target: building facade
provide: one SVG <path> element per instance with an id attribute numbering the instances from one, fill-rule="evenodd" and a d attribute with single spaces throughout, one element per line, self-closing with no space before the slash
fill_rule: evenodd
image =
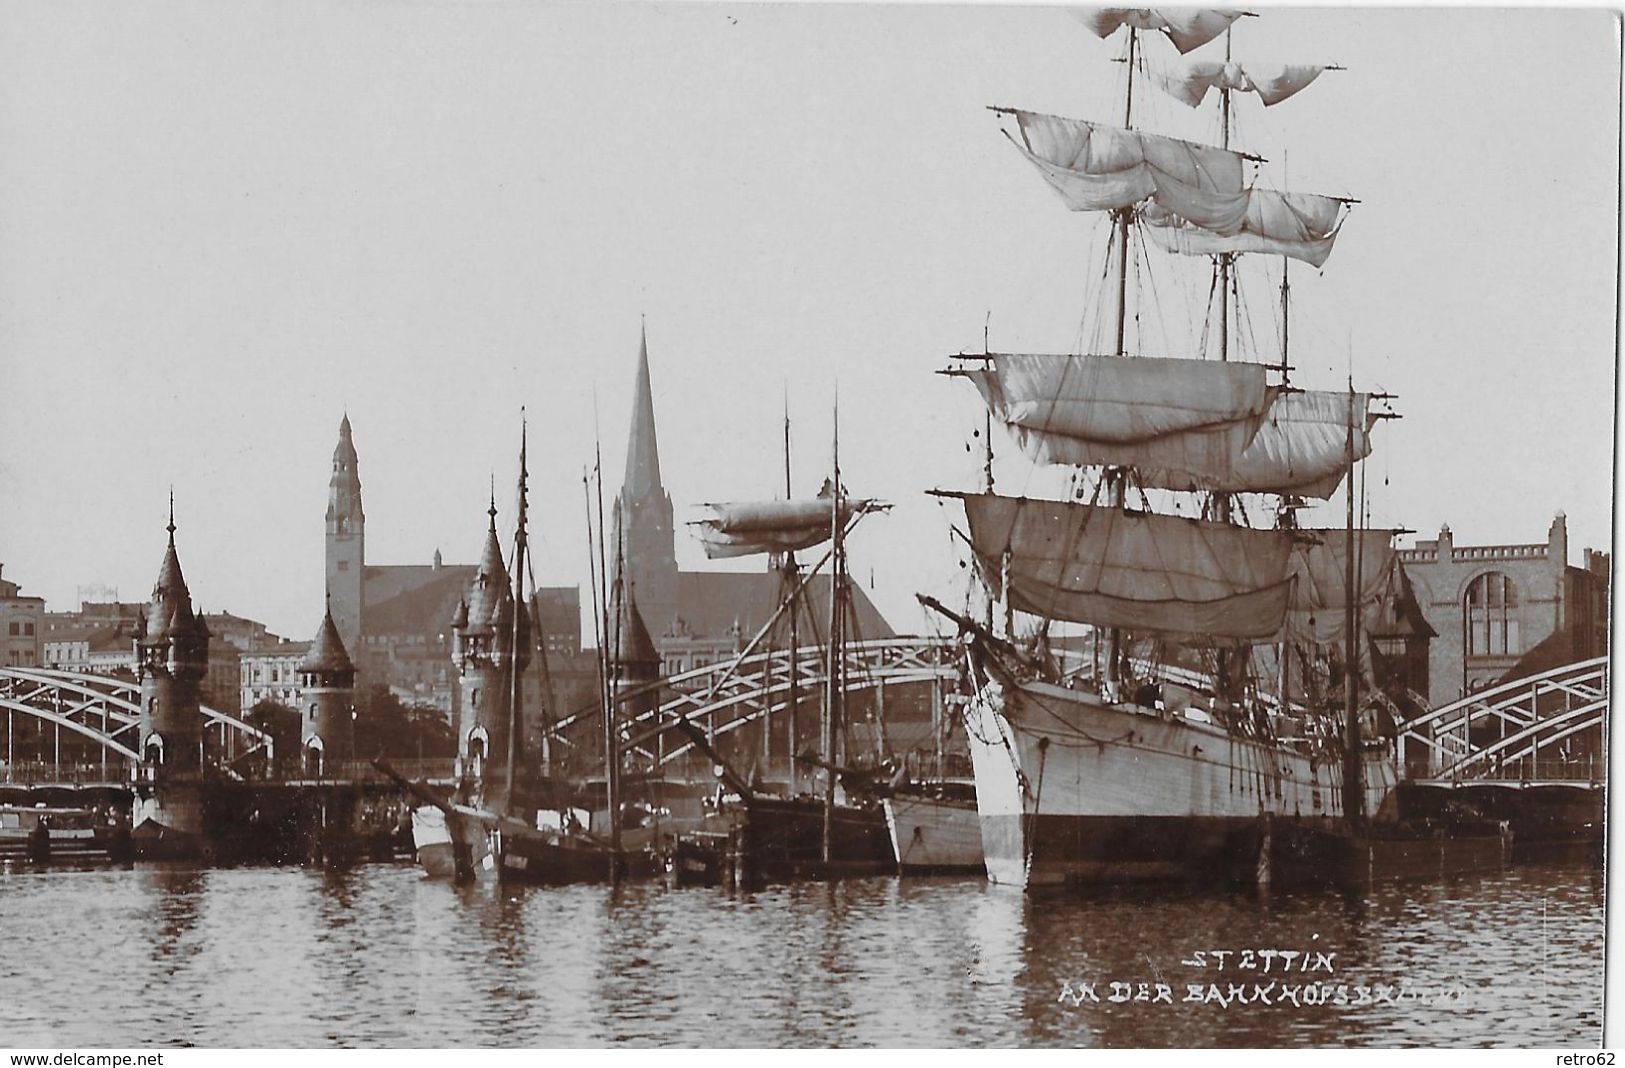
<path id="1" fill-rule="evenodd" d="M 1421 540 L 1398 555 L 1426 622 L 1436 634 L 1429 644 L 1428 698 L 1435 707 L 1507 679 L 1606 654 L 1608 639 L 1608 589 L 1610 566 L 1608 554 L 1585 549 L 1582 566 L 1569 565 L 1566 517 L 1560 512 L 1550 525 L 1546 542 L 1529 544 L 1476 546 L 1457 545 L 1450 527 L 1444 526 L 1435 540 Z"/>
<path id="2" fill-rule="evenodd" d="M 44 602 L 42 598 L 23 595 L 18 584 L 6 579 L 0 573 L 0 643 L 0 659 L 6 666 L 23 667 L 39 666 L 44 663 L 42 645 L 44 634 Z"/>
<path id="3" fill-rule="evenodd" d="M 297 708 L 302 689 L 300 666 L 310 651 L 311 643 L 278 639 L 260 647 L 241 653 L 238 669 L 240 695 L 237 706 L 245 713 L 262 701 L 271 701 L 293 708 Z"/>

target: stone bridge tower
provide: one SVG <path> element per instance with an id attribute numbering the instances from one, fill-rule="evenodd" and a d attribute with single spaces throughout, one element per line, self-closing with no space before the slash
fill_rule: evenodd
<path id="1" fill-rule="evenodd" d="M 202 849 L 203 813 L 201 786 L 203 725 L 198 689 L 207 672 L 209 632 L 201 615 L 195 614 L 178 558 L 171 497 L 168 546 L 149 603 L 138 621 L 135 649 L 140 692 L 139 749 L 142 759 L 134 779 L 133 836 L 139 853 L 158 856 L 192 856 Z"/>
<path id="2" fill-rule="evenodd" d="M 207 671 L 209 632 L 201 615 L 195 614 L 178 558 L 171 501 L 168 545 L 149 603 L 139 621 L 136 640 L 137 670 L 141 689 L 140 752 L 144 763 L 161 777 L 197 772 L 201 765 L 200 748 L 202 737 L 199 686 Z"/>
<path id="3" fill-rule="evenodd" d="M 329 599 L 327 610 L 306 658 L 300 663 L 302 689 L 301 730 L 301 750 L 307 770 L 320 771 L 334 762 L 352 759 L 354 755 L 354 689 L 356 670 L 337 628 Z"/>
<path id="4" fill-rule="evenodd" d="M 459 674 L 457 726 L 459 778 L 466 777 L 488 806 L 501 811 L 507 804 L 512 786 L 506 775 L 515 697 L 523 708 L 523 692 L 516 694 L 516 672 L 522 688 L 523 674 L 530 661 L 531 636 L 528 613 L 515 604 L 495 525 L 496 509 L 493 499 L 486 542 L 473 580 L 452 621 L 452 655 Z M 511 732 L 515 769 L 525 765 L 523 729 Z"/>

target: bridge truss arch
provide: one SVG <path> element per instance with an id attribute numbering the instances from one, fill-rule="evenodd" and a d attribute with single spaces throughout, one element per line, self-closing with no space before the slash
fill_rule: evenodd
<path id="1" fill-rule="evenodd" d="M 5 757 L 8 770 L 12 767 L 12 735 L 15 715 L 25 716 L 54 725 L 59 735 L 63 729 L 93 741 L 101 748 L 104 764 L 110 755 L 135 767 L 144 763 L 139 751 L 140 687 L 131 680 L 56 669 L 24 667 L 0 667 L 0 708 L 7 713 L 7 746 Z M 205 731 L 217 730 L 225 751 L 243 754 L 270 744 L 269 734 L 235 716 L 207 706 L 200 706 Z"/>
<path id="2" fill-rule="evenodd" d="M 1401 767 L 1414 777 L 1441 780 L 1505 779 L 1510 776 L 1528 781 L 1606 778 L 1606 723 L 1609 704 L 1609 658 L 1605 656 L 1554 669 L 1487 689 L 1434 709 L 1404 724 L 1398 742 Z M 1582 762 L 1569 758 L 1567 741 L 1591 730 L 1599 731 L 1600 751 Z M 1474 727 L 1494 737 L 1486 745 L 1473 742 Z"/>
<path id="3" fill-rule="evenodd" d="M 792 667 L 798 707 L 818 708 L 828 681 L 828 647 L 810 644 L 792 650 L 778 649 L 722 661 L 669 676 L 650 686 L 662 695 L 658 707 L 623 717 L 620 726 L 632 752 L 655 765 L 667 765 L 692 753 L 693 743 L 676 728 L 681 717 L 714 740 L 789 711 Z M 960 646 L 956 639 L 929 637 L 896 637 L 847 643 L 843 650 L 844 692 L 851 694 L 913 683 L 949 683 L 957 678 Z M 553 728 L 553 736 L 568 747 L 585 745 L 601 727 L 596 706 L 560 719 Z"/>

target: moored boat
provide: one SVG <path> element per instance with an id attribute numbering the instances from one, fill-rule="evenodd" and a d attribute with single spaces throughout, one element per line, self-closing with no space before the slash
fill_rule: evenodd
<path id="1" fill-rule="evenodd" d="M 94 809 L 77 807 L 0 805 L 0 858 L 24 858 L 40 864 L 53 859 L 106 858 L 118 860 L 127 858 L 131 845 L 129 825 L 122 820 L 111 822 Z"/>
<path id="2" fill-rule="evenodd" d="M 973 782 L 944 782 L 933 784 L 913 784 L 895 791 L 881 801 L 896 862 L 900 874 L 911 874 L 983 871 L 985 867 L 981 825 Z"/>

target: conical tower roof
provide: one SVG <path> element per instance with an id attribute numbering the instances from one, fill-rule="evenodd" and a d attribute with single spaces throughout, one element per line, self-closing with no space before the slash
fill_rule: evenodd
<path id="1" fill-rule="evenodd" d="M 616 615 L 614 662 L 623 667 L 638 667 L 658 671 L 660 657 L 636 603 L 631 584 L 621 586 L 622 594 Z"/>
<path id="2" fill-rule="evenodd" d="M 641 335 L 625 471 L 620 499 L 629 503 L 663 495 L 650 376 L 646 332 Z"/>
<path id="3" fill-rule="evenodd" d="M 488 629 L 496 625 L 501 603 L 509 597 L 507 588 L 508 578 L 495 525 L 496 509 L 493 498 L 488 514 L 490 518 L 486 541 L 476 573 L 467 598 L 467 626 L 472 629 Z"/>
<path id="4" fill-rule="evenodd" d="M 304 672 L 321 673 L 353 672 L 355 667 L 346 650 L 331 613 L 330 598 L 321 624 L 306 657 L 301 663 L 299 669 Z"/>
<path id="5" fill-rule="evenodd" d="M 178 558 L 174 536 L 176 528 L 174 522 L 173 499 L 171 494 L 167 547 L 146 614 L 146 638 L 155 641 L 188 633 L 195 625 L 189 593 Z"/>

